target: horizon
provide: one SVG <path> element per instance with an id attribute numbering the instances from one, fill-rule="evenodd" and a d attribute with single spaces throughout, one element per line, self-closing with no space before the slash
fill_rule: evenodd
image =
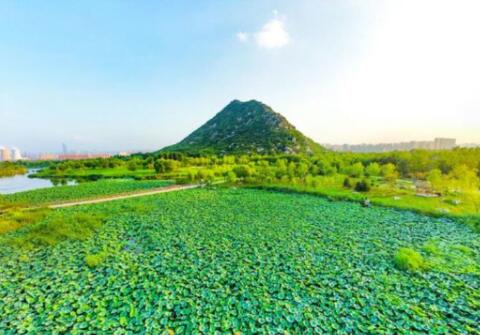
<path id="1" fill-rule="evenodd" d="M 233 3 L 187 1 L 180 3 L 89 1 L 71 5 L 56 0 L 48 3 L 22 3 L 8 0 L 0 3 L 0 72 L 0 119 L 3 124 L 0 145 L 19 148 L 24 152 L 60 152 L 62 143 L 77 152 L 152 151 L 178 142 L 207 121 L 233 99 L 262 101 L 284 116 L 300 131 L 318 143 L 331 144 L 374 144 L 432 140 L 436 137 L 456 138 L 459 144 L 480 143 L 480 98 L 478 94 L 480 47 L 475 41 L 480 25 L 476 17 L 480 4 L 473 1 L 368 1 L 308 2 L 268 1 Z"/>

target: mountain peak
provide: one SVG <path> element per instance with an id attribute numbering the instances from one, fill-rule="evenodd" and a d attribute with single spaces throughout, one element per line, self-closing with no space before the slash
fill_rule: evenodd
<path id="1" fill-rule="evenodd" d="M 239 153 L 262 153 L 266 154 L 281 153 L 312 153 L 321 151 L 322 147 L 301 133 L 282 116 L 267 105 L 257 100 L 251 100 L 243 102 L 239 100 L 233 100 L 210 120 L 192 133 L 179 143 L 161 150 L 165 152 L 177 151 L 197 154 L 202 153 L 222 154 Z"/>

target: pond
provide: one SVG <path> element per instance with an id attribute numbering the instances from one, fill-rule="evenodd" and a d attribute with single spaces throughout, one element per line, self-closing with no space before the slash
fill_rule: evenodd
<path id="1" fill-rule="evenodd" d="M 28 175 L 32 173 L 36 172 L 36 170 L 29 170 L 28 174 L 14 176 L 12 177 L 0 178 L 0 194 L 10 194 L 25 191 L 42 188 L 47 188 L 52 187 L 58 185 L 72 185 L 77 184 L 73 181 L 69 181 L 61 180 L 62 181 L 37 178 L 29 178 Z"/>

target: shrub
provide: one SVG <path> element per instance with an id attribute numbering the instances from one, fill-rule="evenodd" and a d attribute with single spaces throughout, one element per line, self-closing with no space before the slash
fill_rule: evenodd
<path id="1" fill-rule="evenodd" d="M 108 255 L 108 254 L 104 249 L 104 251 L 97 253 L 91 254 L 87 254 L 85 258 L 85 261 L 88 267 L 93 268 L 94 268 L 102 264 L 106 259 Z"/>
<path id="2" fill-rule="evenodd" d="M 352 186 L 349 178 L 347 177 L 346 177 L 343 182 L 343 187 L 346 188 L 350 189 Z"/>
<path id="3" fill-rule="evenodd" d="M 48 209 L 39 208 L 41 209 L 28 210 L 20 208 L 16 208 L 12 207 L 12 208 L 6 210 L 2 213 L 0 213 L 0 235 L 16 230 L 24 226 L 31 225 L 39 221 L 45 217 L 49 213 Z"/>
<path id="4" fill-rule="evenodd" d="M 132 160 L 133 161 L 130 161 L 127 165 L 127 169 L 130 171 L 135 171 L 137 170 L 137 166 L 136 162 Z"/>
<path id="5" fill-rule="evenodd" d="M 374 162 L 375 163 L 371 163 L 366 167 L 365 171 L 366 175 L 371 176 L 379 176 L 381 171 L 380 165 L 378 163 Z"/>
<path id="6" fill-rule="evenodd" d="M 154 168 L 157 173 L 166 173 L 173 172 L 179 168 L 179 162 L 175 160 L 169 159 L 159 159 L 154 162 Z"/>
<path id="7" fill-rule="evenodd" d="M 253 171 L 251 167 L 246 165 L 242 165 L 234 167 L 233 171 L 236 175 L 237 177 L 242 178 L 247 178 L 253 175 Z"/>
<path id="8" fill-rule="evenodd" d="M 471 216 L 460 218 L 459 221 L 467 225 L 472 228 L 475 232 L 480 233 L 480 219 L 479 217 Z"/>
<path id="9" fill-rule="evenodd" d="M 363 180 L 358 182 L 357 183 L 355 187 L 355 191 L 360 192 L 366 192 L 370 191 L 370 185 L 368 181 L 367 180 Z"/>
<path id="10" fill-rule="evenodd" d="M 453 246 L 453 249 L 460 252 L 461 253 L 467 255 L 474 255 L 474 251 L 470 248 L 466 246 L 458 244 L 457 244 Z"/>
<path id="11" fill-rule="evenodd" d="M 411 271 L 418 271 L 424 269 L 426 265 L 425 261 L 422 255 L 418 252 L 410 248 L 404 248 L 399 249 L 396 254 L 394 260 L 395 264 L 400 270 Z"/>
<path id="12" fill-rule="evenodd" d="M 361 162 L 357 162 L 349 167 L 347 170 L 350 177 L 362 177 L 362 176 L 364 173 L 364 167 L 362 163 Z"/>
<path id="13" fill-rule="evenodd" d="M 231 183 L 235 183 L 237 181 L 237 177 L 235 173 L 233 171 L 229 171 L 228 173 L 227 171 L 226 178 L 227 182 Z"/>
<path id="14" fill-rule="evenodd" d="M 21 247 L 26 247 L 28 248 L 54 245 L 62 241 L 70 239 L 75 240 L 84 240 L 90 237 L 101 225 L 103 221 L 103 217 L 96 215 L 91 215 L 83 213 L 80 213 L 68 218 L 59 215 L 50 217 L 43 221 L 31 225 L 18 235 L 12 239 L 12 244 Z"/>
<path id="15" fill-rule="evenodd" d="M 422 248 L 422 250 L 426 253 L 432 255 L 441 255 L 441 251 L 438 245 L 438 244 L 433 241 L 428 241 Z"/>

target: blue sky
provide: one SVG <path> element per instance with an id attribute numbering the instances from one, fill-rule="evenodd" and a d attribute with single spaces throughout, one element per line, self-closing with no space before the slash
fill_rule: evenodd
<path id="1" fill-rule="evenodd" d="M 285 116 L 304 133 L 321 143 L 354 143 L 429 139 L 435 136 L 454 136 L 461 142 L 480 142 L 480 69 L 479 65 L 480 53 L 476 36 L 480 28 L 476 15 L 480 7 L 475 1 L 358 1 L 352 0 L 322 1 L 18 1 L 2 0 L 0 7 L 0 145 L 17 146 L 26 151 L 59 151 L 63 142 L 73 150 L 154 150 L 178 141 L 206 121 L 233 99 L 258 99 L 270 105 Z"/>

